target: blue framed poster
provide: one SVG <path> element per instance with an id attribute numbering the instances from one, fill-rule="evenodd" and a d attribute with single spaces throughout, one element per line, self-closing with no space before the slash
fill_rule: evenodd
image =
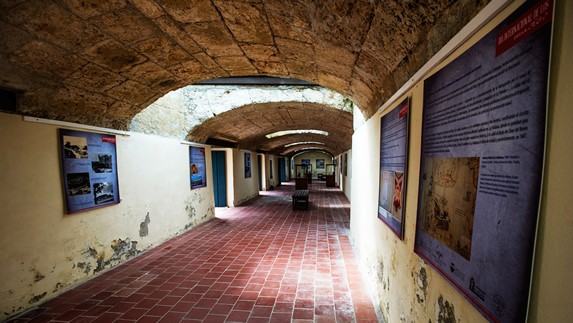
<path id="1" fill-rule="evenodd" d="M 527 316 L 533 255 L 537 225 L 544 156 L 548 77 L 553 7 L 552 0 L 540 0 L 527 2 L 468 50 L 424 82 L 424 106 L 422 126 L 422 147 L 415 251 L 436 269 L 476 307 L 488 320 L 496 322 L 524 322 Z"/>
<path id="2" fill-rule="evenodd" d="M 311 163 L 310 159 L 301 159 L 302 166 L 303 165 L 310 165 Z"/>
<path id="3" fill-rule="evenodd" d="M 389 226 L 390 229 L 401 239 L 403 239 L 405 210 L 404 205 L 406 189 L 406 178 L 408 142 L 409 108 L 409 100 L 407 99 L 381 118 L 380 143 L 380 164 L 379 187 L 378 217 Z"/>
<path id="4" fill-rule="evenodd" d="M 245 178 L 251 178 L 251 153 L 249 152 L 245 152 L 244 155 L 245 173 Z"/>
<path id="5" fill-rule="evenodd" d="M 63 129 L 59 129 L 60 150 L 64 189 L 66 212 L 69 214 L 120 203 L 119 192 L 117 166 L 116 139 L 115 135 L 104 134 Z"/>
<path id="6" fill-rule="evenodd" d="M 190 171 L 190 177 L 191 189 L 199 188 L 208 186 L 207 185 L 206 168 L 205 149 L 206 148 L 190 146 L 189 149 Z"/>
<path id="7" fill-rule="evenodd" d="M 323 159 L 316 159 L 316 168 L 319 169 L 324 169 L 325 167 L 325 160 Z"/>

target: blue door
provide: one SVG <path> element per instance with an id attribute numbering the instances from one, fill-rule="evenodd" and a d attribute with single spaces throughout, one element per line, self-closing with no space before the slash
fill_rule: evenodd
<path id="1" fill-rule="evenodd" d="M 262 160 L 261 155 L 258 155 L 258 160 L 257 158 L 258 164 L 257 163 L 258 169 L 258 183 L 259 187 L 258 188 L 260 192 L 262 189 Z"/>
<path id="2" fill-rule="evenodd" d="M 279 169 L 280 179 L 281 183 L 287 181 L 286 174 L 286 167 L 285 158 L 279 158 Z"/>
<path id="3" fill-rule="evenodd" d="M 226 172 L 225 151 L 212 151 L 212 161 L 213 177 L 214 193 L 214 197 L 215 207 L 227 207 L 226 198 Z"/>

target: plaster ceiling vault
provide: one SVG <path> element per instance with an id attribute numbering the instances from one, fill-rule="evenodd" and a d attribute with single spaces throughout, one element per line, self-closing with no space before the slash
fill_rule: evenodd
<path id="1" fill-rule="evenodd" d="M 168 92 L 196 82 L 222 77 L 264 75 L 300 79 L 329 88 L 351 99 L 367 119 L 430 58 L 489 2 L 485 0 L 384 1 L 378 0 L 258 0 L 246 1 L 212 0 L 6 0 L 0 2 L 0 88 L 19 93 L 16 113 L 40 117 L 125 130 L 134 116 Z M 326 144 L 324 148 L 334 153 L 349 147 L 352 130 L 337 111 L 328 112 L 324 109 L 310 105 L 286 107 L 278 103 L 274 108 L 279 112 L 264 117 L 277 118 L 285 110 L 293 113 L 293 127 L 320 128 L 342 137 Z M 236 132 L 216 133 L 217 127 L 207 122 L 198 130 L 190 133 L 190 138 L 233 137 L 240 141 L 240 146 L 281 151 L 278 139 L 264 142 L 258 135 L 261 127 L 269 132 L 278 126 L 273 120 L 264 125 L 254 125 L 250 118 L 259 112 L 255 106 L 227 112 L 236 123 Z M 325 118 L 312 118 L 307 109 L 318 109 Z"/>

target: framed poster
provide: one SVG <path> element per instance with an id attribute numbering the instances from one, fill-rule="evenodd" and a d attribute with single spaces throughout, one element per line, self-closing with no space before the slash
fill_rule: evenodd
<path id="1" fill-rule="evenodd" d="M 251 178 L 251 153 L 249 152 L 245 152 L 244 155 L 245 173 L 245 178 Z"/>
<path id="2" fill-rule="evenodd" d="M 311 163 L 310 159 L 301 159 L 301 163 L 304 165 L 310 165 Z"/>
<path id="3" fill-rule="evenodd" d="M 435 268 L 481 312 L 492 322 L 524 322 L 527 316 L 533 255 L 537 225 L 544 154 L 547 93 L 553 6 L 552 0 L 540 0 L 527 2 L 467 51 L 424 82 L 424 106 L 422 126 L 422 147 L 415 251 Z"/>
<path id="4" fill-rule="evenodd" d="M 404 225 L 404 217 L 405 213 L 404 206 L 406 187 L 408 139 L 409 111 L 409 100 L 407 99 L 381 118 L 380 143 L 380 164 L 379 187 L 378 217 L 389 226 L 390 229 L 401 239 L 403 239 Z"/>
<path id="5" fill-rule="evenodd" d="M 66 213 L 69 214 L 119 203 L 119 192 L 117 166 L 116 139 L 115 135 L 104 134 L 63 129 L 59 129 L 60 152 L 63 177 Z"/>
<path id="6" fill-rule="evenodd" d="M 199 188 L 207 186 L 206 167 L 205 148 L 199 147 L 190 146 L 189 149 L 190 171 L 190 179 L 191 189 Z"/>
<path id="7" fill-rule="evenodd" d="M 316 169 L 324 169 L 325 167 L 325 160 L 323 159 L 316 159 Z"/>

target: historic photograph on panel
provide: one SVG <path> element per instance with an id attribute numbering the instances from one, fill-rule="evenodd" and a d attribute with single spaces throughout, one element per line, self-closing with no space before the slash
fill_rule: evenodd
<path id="1" fill-rule="evenodd" d="M 108 154 L 93 154 L 91 160 L 92 158 L 92 168 L 95 173 L 111 173 L 112 171 L 112 155 Z"/>
<path id="2" fill-rule="evenodd" d="M 404 231 L 404 219 L 405 217 L 404 202 L 406 190 L 406 176 L 408 156 L 408 140 L 409 98 L 407 98 L 397 106 L 392 109 L 380 119 L 380 146 L 379 181 L 378 218 L 385 222 L 392 231 L 401 239 L 403 239 Z"/>
<path id="3" fill-rule="evenodd" d="M 189 153 L 190 173 L 191 189 L 206 187 L 207 183 L 206 179 L 206 169 L 205 148 L 199 147 L 189 146 Z"/>
<path id="4" fill-rule="evenodd" d="M 422 198 L 421 229 L 469 261 L 471 254 L 471 245 L 479 172 L 480 158 L 476 157 L 469 158 L 426 158 L 424 162 L 422 177 L 423 194 Z"/>
<path id="5" fill-rule="evenodd" d="M 392 210 L 392 198 L 394 195 L 393 188 L 394 190 L 394 185 L 392 185 L 394 178 L 394 171 L 382 170 L 380 174 L 379 197 L 379 206 L 386 210 Z"/>
<path id="6" fill-rule="evenodd" d="M 59 129 L 60 154 L 64 189 L 64 195 L 66 207 L 66 213 L 70 214 L 108 205 L 120 203 L 117 167 L 116 137 L 113 135 L 67 129 Z"/>
<path id="7" fill-rule="evenodd" d="M 90 180 L 89 173 L 84 172 L 82 173 L 68 173 L 66 177 L 69 196 L 73 196 L 80 195 L 89 194 L 91 193 L 90 184 Z"/>
<path id="8" fill-rule="evenodd" d="M 392 216 L 398 221 L 402 221 L 403 190 L 404 186 L 404 172 L 393 172 L 393 191 Z"/>
<path id="9" fill-rule="evenodd" d="M 65 158 L 71 158 L 75 159 L 84 158 L 88 158 L 88 151 L 87 138 L 83 137 L 67 136 L 63 136 L 63 144 L 64 154 Z"/>
<path id="10" fill-rule="evenodd" d="M 100 183 L 94 183 L 93 187 L 94 191 L 94 202 L 96 205 L 111 202 L 114 200 L 113 187 L 113 183 L 109 182 L 102 182 Z"/>

